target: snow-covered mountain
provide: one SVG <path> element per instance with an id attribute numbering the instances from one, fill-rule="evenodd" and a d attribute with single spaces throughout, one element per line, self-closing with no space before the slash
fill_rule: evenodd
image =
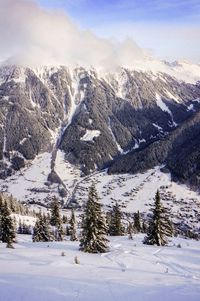
<path id="1" fill-rule="evenodd" d="M 165 166 L 165 171 L 171 173 L 173 178 L 190 185 L 195 189 L 199 188 L 200 172 L 200 86 L 198 81 L 200 77 L 200 66 L 182 62 L 167 63 L 150 60 L 142 65 L 135 66 L 134 70 L 119 68 L 111 72 L 103 70 L 87 69 L 79 67 L 73 69 L 62 66 L 30 68 L 14 66 L 0 66 L 0 169 L 1 189 L 10 192 L 24 200 L 37 194 L 41 187 L 43 194 L 38 199 L 48 197 L 49 191 L 58 190 L 60 195 L 68 200 L 76 181 L 76 175 L 80 176 L 92 174 L 96 171 L 107 169 L 109 174 L 145 172 L 158 166 Z M 13 183 L 21 183 L 22 175 L 26 177 L 25 181 L 27 189 L 24 193 L 22 186 L 18 189 Z M 34 175 L 41 184 L 34 185 Z M 42 171 L 38 175 L 38 168 Z"/>

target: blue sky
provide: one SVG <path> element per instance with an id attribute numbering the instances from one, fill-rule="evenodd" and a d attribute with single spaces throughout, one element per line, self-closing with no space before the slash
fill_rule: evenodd
<path id="1" fill-rule="evenodd" d="M 128 66 L 132 65 L 137 61 L 146 59 L 151 54 L 155 57 L 172 61 L 185 59 L 200 64 L 200 0 L 114 0 L 0 0 L 0 39 L 4 41 L 0 48 L 0 60 L 8 59 L 14 62 L 32 64 L 65 64 L 91 66 L 105 66 L 110 68 L 117 65 Z"/>
<path id="2" fill-rule="evenodd" d="M 84 26 L 101 25 L 101 21 L 112 22 L 130 21 L 133 22 L 156 22 L 167 23 L 171 22 L 180 24 L 187 23 L 200 24 L 200 0 L 135 0 L 36 0 L 42 5 L 48 8 L 56 8 L 63 9 Z"/>
<path id="3" fill-rule="evenodd" d="M 183 58 L 197 62 L 200 62 L 200 0 L 122 0 L 36 0 L 40 5 L 49 9 L 57 9 L 65 11 L 81 28 L 90 29 L 101 37 L 122 40 L 128 37 L 132 38 L 142 47 L 148 49 L 153 52 L 156 56 L 172 60 L 174 59 Z"/>

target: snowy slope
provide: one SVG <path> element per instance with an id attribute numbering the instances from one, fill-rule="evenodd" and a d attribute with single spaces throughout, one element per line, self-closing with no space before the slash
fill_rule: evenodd
<path id="1" fill-rule="evenodd" d="M 141 301 L 189 301 L 198 301 L 200 293 L 200 264 L 199 242 L 190 240 L 177 239 L 172 242 L 170 247 L 162 247 L 146 246 L 141 243 L 143 237 L 139 235 L 132 241 L 127 239 L 127 237 L 117 237 L 111 239 L 110 248 L 110 253 L 101 254 L 88 254 L 78 251 L 78 243 L 69 241 L 56 243 L 32 243 L 27 241 L 27 236 L 19 236 L 19 243 L 15 245 L 16 249 L 12 250 L 6 249 L 4 244 L 0 244 L 0 300 L 5 301 L 13 301 L 13 295 L 15 301 L 76 301 L 119 301 L 123 300 L 130 301 L 134 300 Z M 81 263 L 77 265 L 73 262 L 76 255 Z M 182 247 L 177 249 L 178 242 Z M 61 256 L 61 252 L 65 252 L 65 256 Z"/>
<path id="2" fill-rule="evenodd" d="M 159 78 L 165 81 L 165 75 L 167 74 L 181 81 L 189 83 L 195 83 L 199 80 L 200 68 L 200 64 L 194 64 L 184 60 L 182 61 L 169 62 L 155 59 L 148 57 L 142 61 L 136 61 L 133 66 L 127 66 L 125 69 L 133 71 L 138 71 L 145 72 L 151 74 L 152 78 L 155 80 Z M 121 68 L 119 68 L 116 73 L 115 78 L 119 84 L 118 89 L 118 96 L 124 98 L 126 94 L 125 85 L 127 80 L 126 75 L 121 73 Z M 109 75 L 102 70 L 96 70 L 102 77 L 106 76 L 110 81 L 110 73 Z M 169 97 L 173 99 L 178 102 L 180 101 L 173 95 L 169 94 L 169 91 L 166 91 Z"/>
<path id="3" fill-rule="evenodd" d="M 33 226 L 35 225 L 36 219 L 35 217 L 27 216 L 29 215 L 24 215 L 16 214 L 12 213 L 11 215 L 13 219 L 14 217 L 16 224 L 16 226 L 19 226 L 20 221 L 23 225 L 23 223 L 26 225 L 34 227 Z"/>
<path id="4" fill-rule="evenodd" d="M 110 206 L 114 204 L 116 201 L 121 205 L 123 212 L 132 213 L 138 211 L 145 214 L 149 212 L 154 201 L 155 194 L 158 188 L 160 191 L 162 201 L 165 207 L 169 209 L 171 215 L 170 217 L 175 223 L 177 222 L 181 223 L 198 232 L 200 231 L 200 196 L 198 193 L 191 190 L 186 186 L 172 181 L 170 174 L 161 172 L 160 168 L 157 167 L 144 173 L 133 175 L 129 174 L 117 175 L 108 175 L 106 171 L 104 172 L 97 173 L 80 181 L 76 186 L 74 197 L 79 203 L 81 207 L 87 198 L 88 188 L 91 185 L 92 181 L 96 183 L 97 190 L 99 194 L 101 201 L 104 205 L 105 210 L 109 210 Z"/>
<path id="5" fill-rule="evenodd" d="M 35 158 L 33 161 L 20 171 L 15 173 L 12 177 L 10 177 L 5 180 L 0 180 L 1 191 L 5 191 L 12 195 L 16 198 L 21 201 L 30 200 L 37 194 L 35 190 L 44 189 L 44 184 L 50 171 L 51 155 L 50 153 L 43 153 Z M 42 199 L 46 197 L 46 192 L 39 192 L 37 200 Z"/>
<path id="6" fill-rule="evenodd" d="M 198 232 L 200 229 L 200 194 L 191 190 L 187 186 L 171 181 L 170 174 L 161 172 L 160 166 L 143 173 L 134 175 L 130 174 L 114 175 L 108 175 L 106 171 L 96 172 L 86 177 L 81 177 L 80 170 L 68 163 L 64 157 L 64 153 L 58 150 L 55 164 L 55 170 L 64 184 L 68 192 L 67 197 L 63 199 L 65 204 L 72 204 L 81 208 L 87 199 L 88 191 L 88 187 L 95 181 L 100 198 L 105 210 L 109 210 L 116 200 L 121 205 L 123 212 L 132 213 L 138 210 L 144 214 L 148 213 L 154 200 L 156 190 L 159 189 L 161 193 L 161 197 L 164 204 L 170 210 L 172 218 L 174 222 L 181 222 Z M 42 204 L 47 205 L 51 196 L 55 195 L 59 197 L 58 192 L 59 184 L 54 184 L 49 186 L 45 185 L 50 169 L 50 164 L 51 158 L 50 154 L 46 153 L 37 157 L 31 165 L 25 168 L 15 176 L 6 180 L 0 180 L 0 189 L 7 192 L 20 200 L 29 202 L 33 200 Z"/>

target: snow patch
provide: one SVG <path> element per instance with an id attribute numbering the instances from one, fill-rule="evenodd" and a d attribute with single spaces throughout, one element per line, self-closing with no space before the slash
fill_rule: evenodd
<path id="1" fill-rule="evenodd" d="M 23 145 L 26 141 L 28 138 L 26 137 L 22 139 L 19 143 L 21 145 Z"/>
<path id="2" fill-rule="evenodd" d="M 50 129 L 48 129 L 51 135 L 51 142 L 53 143 L 58 139 L 59 133 L 59 129 L 58 129 L 54 131 L 49 128 Z"/>
<path id="3" fill-rule="evenodd" d="M 139 148 L 139 144 L 137 140 L 135 139 L 134 138 L 135 142 L 135 146 L 134 144 L 133 150 L 136 149 L 138 149 Z"/>
<path id="4" fill-rule="evenodd" d="M 116 145 L 118 150 L 122 155 L 123 151 L 123 150 L 120 145 L 117 141 L 115 136 L 112 130 L 111 125 L 111 121 L 109 117 L 109 127 L 108 128 L 110 132 L 114 142 Z"/>
<path id="5" fill-rule="evenodd" d="M 144 143 L 146 143 L 146 141 L 143 137 L 142 139 L 139 139 L 139 144 Z"/>
<path id="6" fill-rule="evenodd" d="M 74 166 L 70 164 L 69 163 L 65 158 L 65 153 L 60 150 L 58 150 L 55 162 L 55 170 L 65 184 L 68 189 L 70 190 L 70 187 L 73 187 L 74 183 L 80 178 L 80 170 Z"/>
<path id="7" fill-rule="evenodd" d="M 152 123 L 153 126 L 160 131 L 163 132 L 162 126 L 161 128 L 158 124 Z"/>
<path id="8" fill-rule="evenodd" d="M 157 92 L 156 95 L 157 106 L 159 106 L 162 111 L 167 112 L 171 117 L 172 115 L 172 114 L 168 107 L 167 106 L 162 100 L 162 98 Z"/>
<path id="9" fill-rule="evenodd" d="M 175 102 L 180 103 L 179 99 L 170 92 L 167 90 L 165 90 L 166 93 L 169 98 L 169 99 L 173 99 Z"/>
<path id="10" fill-rule="evenodd" d="M 195 105 L 191 104 L 187 107 L 187 111 L 195 111 L 194 106 Z"/>
<path id="11" fill-rule="evenodd" d="M 193 102 L 195 102 L 200 103 L 200 98 L 196 98 L 198 99 L 194 99 Z"/>
<path id="12" fill-rule="evenodd" d="M 126 85 L 128 80 L 127 75 L 123 69 L 122 69 L 118 72 L 116 72 L 115 77 L 115 78 L 117 82 L 117 91 L 116 96 L 123 99 L 126 99 Z"/>
<path id="13" fill-rule="evenodd" d="M 102 133 L 98 130 L 89 130 L 87 129 L 85 134 L 79 139 L 82 141 L 91 141 L 96 137 L 100 137 L 98 136 Z"/>
<path id="14" fill-rule="evenodd" d="M 158 108 L 159 106 L 161 110 L 168 113 L 171 117 L 172 121 L 172 126 L 176 127 L 177 125 L 176 121 L 175 123 L 174 121 L 172 112 L 170 110 L 167 106 L 162 100 L 162 98 L 157 92 L 156 94 L 156 101 Z"/>
<path id="15" fill-rule="evenodd" d="M 32 91 L 30 88 L 29 93 L 29 99 L 32 106 L 34 109 L 36 107 L 40 109 L 41 108 L 39 103 L 35 103 L 32 98 Z"/>
<path id="16" fill-rule="evenodd" d="M 9 101 L 9 96 L 4 96 L 3 95 L 2 100 L 7 101 Z"/>
<path id="17" fill-rule="evenodd" d="M 45 84 L 47 84 L 47 81 L 48 83 L 50 77 L 59 70 L 60 67 L 58 66 L 39 66 L 35 68 L 32 68 L 33 71 L 36 75 L 41 81 L 42 82 Z"/>

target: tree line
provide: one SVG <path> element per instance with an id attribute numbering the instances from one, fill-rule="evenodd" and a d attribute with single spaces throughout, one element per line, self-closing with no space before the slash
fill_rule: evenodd
<path id="1" fill-rule="evenodd" d="M 77 234 L 77 224 L 74 210 L 72 208 L 71 217 L 68 221 L 66 216 L 61 217 L 59 201 L 54 197 L 51 203 L 50 212 L 46 215 L 40 211 L 37 215 L 37 219 L 34 227 L 32 231 L 32 238 L 33 242 L 63 241 L 65 234 L 70 235 L 70 241 L 76 241 L 79 237 L 81 251 L 92 253 L 101 253 L 109 251 L 109 236 L 120 236 L 128 234 L 128 238 L 132 239 L 134 234 L 140 232 L 146 233 L 143 243 L 148 244 L 162 246 L 168 244 L 168 238 L 173 235 L 173 230 L 171 222 L 169 221 L 167 213 L 161 202 L 159 190 L 156 192 L 152 215 L 152 216 L 148 224 L 141 220 L 141 216 L 139 212 L 134 213 L 133 221 L 124 216 L 118 203 L 116 202 L 111 211 L 104 213 L 94 182 L 89 189 L 87 202 L 86 202 L 82 216 L 80 233 Z M 0 240 L 7 243 L 7 247 L 12 247 L 16 239 L 16 233 L 15 226 L 10 214 L 11 212 L 6 201 L 4 201 L 2 195 L 0 195 Z M 24 224 L 19 224 L 18 232 L 23 234 L 23 228 L 28 231 Z M 67 226 L 63 228 L 67 221 Z"/>

